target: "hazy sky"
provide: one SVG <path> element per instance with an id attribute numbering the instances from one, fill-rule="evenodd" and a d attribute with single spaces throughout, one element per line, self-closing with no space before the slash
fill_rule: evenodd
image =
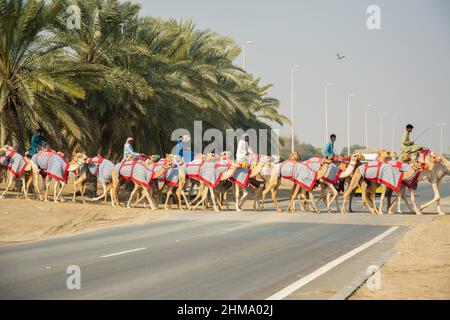
<path id="1" fill-rule="evenodd" d="M 295 63 L 302 66 L 296 72 L 295 131 L 300 140 L 322 147 L 325 138 L 324 115 L 324 86 L 328 81 L 336 84 L 329 89 L 329 129 L 338 135 L 337 150 L 347 145 L 346 121 L 347 95 L 351 93 L 356 95 L 351 101 L 351 143 L 364 144 L 364 109 L 367 104 L 374 106 L 369 111 L 369 146 L 378 147 L 380 143 L 380 114 L 385 111 L 384 132 L 384 147 L 390 147 L 394 114 L 399 114 L 396 129 L 395 144 L 398 149 L 400 136 L 406 123 L 414 123 L 417 134 L 428 128 L 432 128 L 417 142 L 438 151 L 440 147 L 440 129 L 436 128 L 436 123 L 450 122 L 450 1 L 446 0 L 309 0 L 239 0 L 132 0 L 141 4 L 143 9 L 142 14 L 174 19 L 192 18 L 199 28 L 212 30 L 235 39 L 240 44 L 252 39 L 256 44 L 246 50 L 246 63 L 248 71 L 263 78 L 263 83 L 275 84 L 270 94 L 281 101 L 281 113 L 290 116 L 290 69 Z M 366 10 L 369 5 L 378 5 L 381 9 L 381 31 L 371 31 L 366 28 Z M 444 152 L 448 152 L 450 143 L 450 126 L 444 132 Z M 337 52 L 347 57 L 338 62 Z M 290 127 L 284 126 L 282 133 L 290 133 Z M 241 57 L 235 62 L 241 65 Z"/>

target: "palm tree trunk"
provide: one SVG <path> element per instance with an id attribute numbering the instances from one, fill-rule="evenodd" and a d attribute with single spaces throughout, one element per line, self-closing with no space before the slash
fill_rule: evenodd
<path id="1" fill-rule="evenodd" d="M 6 130 L 3 123 L 2 119 L 0 119 L 0 146 L 4 146 L 6 143 Z"/>

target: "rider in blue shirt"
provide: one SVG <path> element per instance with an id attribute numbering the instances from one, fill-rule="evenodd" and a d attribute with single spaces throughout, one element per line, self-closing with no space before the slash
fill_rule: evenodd
<path id="1" fill-rule="evenodd" d="M 336 140 L 336 135 L 334 134 L 333 133 L 330 137 L 330 141 L 325 145 L 324 150 L 323 152 L 326 157 L 334 157 L 336 154 L 334 144 Z"/>

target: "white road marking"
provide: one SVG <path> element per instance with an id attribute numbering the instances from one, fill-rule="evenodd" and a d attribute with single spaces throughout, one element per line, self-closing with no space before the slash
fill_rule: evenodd
<path id="1" fill-rule="evenodd" d="M 325 265 L 306 276 L 302 278 L 283 289 L 266 299 L 267 300 L 281 300 L 285 298 L 291 294 L 315 279 L 347 260 L 378 242 L 398 229 L 398 227 L 393 227 L 371 240 Z"/>
<path id="2" fill-rule="evenodd" d="M 101 258 L 105 258 L 121 255 L 130 253 L 140 251 L 147 249 L 147 248 L 142 247 L 144 248 L 140 248 L 124 251 L 119 252 L 105 255 L 101 256 Z"/>

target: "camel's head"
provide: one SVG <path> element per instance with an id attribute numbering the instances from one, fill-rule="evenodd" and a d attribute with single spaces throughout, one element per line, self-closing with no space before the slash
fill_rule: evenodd
<path id="1" fill-rule="evenodd" d="M 215 153 L 208 153 L 205 158 L 205 161 L 210 162 L 215 161 L 216 158 Z"/>
<path id="2" fill-rule="evenodd" d="M 443 156 L 440 154 L 433 152 L 431 152 L 430 155 L 430 162 L 435 164 L 436 163 L 441 163 L 443 159 Z"/>
<path id="3" fill-rule="evenodd" d="M 300 154 L 297 152 L 293 152 L 289 154 L 288 159 L 289 160 L 293 160 L 298 161 L 300 158 Z"/>
<path id="4" fill-rule="evenodd" d="M 178 155 L 174 155 L 173 158 L 173 162 L 178 164 L 182 164 L 183 163 L 183 159 L 182 157 Z"/>
<path id="5" fill-rule="evenodd" d="M 379 151 L 378 150 L 377 156 L 377 160 L 381 162 L 385 162 L 391 159 L 391 151 L 383 149 Z"/>
<path id="6" fill-rule="evenodd" d="M 220 153 L 220 160 L 226 160 L 230 159 L 231 153 L 227 151 L 224 151 Z"/>
<path id="7" fill-rule="evenodd" d="M 348 164 L 344 162 L 339 162 L 337 165 L 338 169 L 342 171 L 344 171 L 348 166 Z"/>
<path id="8" fill-rule="evenodd" d="M 278 155 L 272 155 L 271 159 L 272 163 L 276 164 L 281 162 L 281 157 Z"/>
<path id="9" fill-rule="evenodd" d="M 81 166 L 82 165 L 86 164 L 88 160 L 88 156 L 86 154 L 82 153 L 76 153 L 73 156 L 73 160 L 71 161 Z"/>

